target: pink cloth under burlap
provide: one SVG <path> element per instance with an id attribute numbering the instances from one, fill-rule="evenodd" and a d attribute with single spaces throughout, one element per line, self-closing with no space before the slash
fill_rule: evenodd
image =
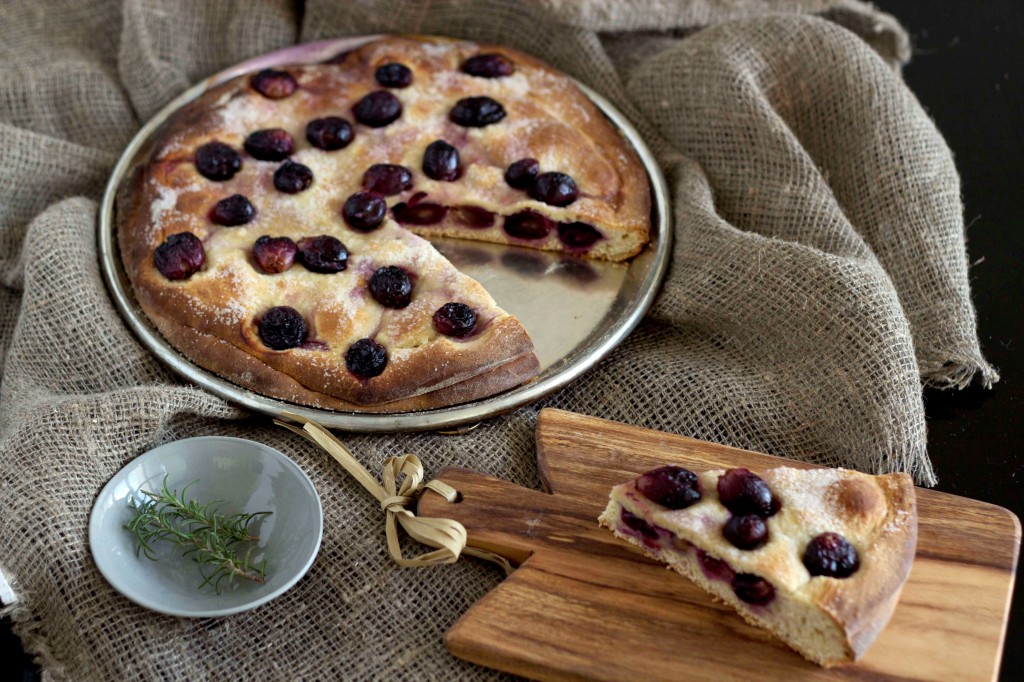
<path id="1" fill-rule="evenodd" d="M 898 73 L 909 52 L 906 34 L 893 19 L 853 0 L 611 0 L 503 2 L 101 0 L 39 0 L 0 6 L 0 403 L 0 565 L 18 599 L 8 610 L 25 645 L 54 679 L 491 679 L 498 674 L 454 659 L 443 647 L 443 632 L 502 577 L 496 568 L 473 559 L 431 569 L 400 569 L 388 558 L 379 506 L 321 450 L 177 378 L 137 343 L 109 301 L 97 263 L 97 202 L 114 161 L 140 125 L 188 85 L 231 64 L 297 42 L 364 33 L 417 31 L 503 43 L 539 56 L 605 95 L 635 123 L 662 163 L 671 188 L 676 233 L 672 266 L 657 301 L 639 328 L 599 366 L 556 395 L 455 438 L 432 434 L 347 437 L 348 446 L 375 472 L 385 457 L 415 451 L 432 472 L 445 465 L 464 465 L 526 485 L 537 485 L 532 429 L 540 406 L 557 407 L 794 458 L 876 472 L 906 470 L 924 485 L 936 480 L 926 453 L 922 384 L 961 388 L 978 372 L 988 384 L 998 378 L 979 351 L 969 287 L 959 180 L 949 149 Z M 309 473 L 324 498 L 325 530 L 321 553 L 308 575 L 284 596 L 254 611 L 221 619 L 187 620 L 158 615 L 128 602 L 105 582 L 92 562 L 86 536 L 88 515 L 98 490 L 126 463 L 159 443 L 200 434 L 240 435 L 279 447 Z"/>

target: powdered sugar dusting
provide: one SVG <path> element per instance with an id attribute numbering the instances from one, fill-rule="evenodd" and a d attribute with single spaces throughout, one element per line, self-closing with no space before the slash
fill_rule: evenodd
<path id="1" fill-rule="evenodd" d="M 517 97 L 524 97 L 528 96 L 531 90 L 531 84 L 524 73 L 516 73 L 498 80 L 501 85 L 501 89 L 505 94 Z"/>
<path id="2" fill-rule="evenodd" d="M 415 352 L 416 348 L 395 348 L 390 351 L 391 361 L 396 363 L 408 360 Z"/>
<path id="3" fill-rule="evenodd" d="M 263 127 L 263 121 L 266 113 L 256 100 L 250 97 L 236 97 L 227 100 L 219 109 L 217 113 L 220 122 L 220 126 L 223 130 L 235 132 L 245 135 L 254 130 Z"/>
<path id="4" fill-rule="evenodd" d="M 238 299 L 229 299 L 221 304 L 215 311 L 217 321 L 222 324 L 229 325 L 240 324 L 250 313 L 248 306 Z"/>
<path id="5" fill-rule="evenodd" d="M 150 205 L 150 217 L 147 235 L 148 240 L 162 240 L 164 230 L 172 223 L 180 228 L 192 229 L 197 216 L 177 209 L 179 198 L 188 193 L 201 191 L 200 187 L 194 184 L 183 187 L 173 187 L 157 183 L 156 183 L 157 196 Z"/>
<path id="6" fill-rule="evenodd" d="M 341 319 L 351 321 L 355 320 L 358 312 L 364 305 L 363 296 L 354 294 L 357 290 L 346 287 L 324 287 L 317 304 L 319 309 L 337 316 Z"/>
<path id="7" fill-rule="evenodd" d="M 187 299 L 189 304 L 195 312 L 219 325 L 232 326 L 239 324 L 246 319 L 249 314 L 248 307 L 238 300 L 231 300 L 214 304 L 193 296 Z"/>
<path id="8" fill-rule="evenodd" d="M 158 226 L 162 220 L 165 213 L 174 209 L 176 205 L 179 194 L 177 190 L 165 185 L 157 184 L 157 196 L 150 206 L 150 217 L 151 225 Z"/>
<path id="9" fill-rule="evenodd" d="M 425 54 L 434 57 L 443 57 L 448 55 L 455 50 L 455 46 L 451 44 L 443 43 L 421 42 L 423 43 L 417 43 L 417 47 Z"/>
<path id="10" fill-rule="evenodd" d="M 900 532 L 904 529 L 916 524 L 916 518 L 915 514 L 905 509 L 897 509 L 894 513 L 889 516 L 882 527 L 882 531 L 886 533 Z"/>
<path id="11" fill-rule="evenodd" d="M 836 514 L 827 492 L 829 488 L 850 473 L 842 469 L 825 469 L 803 470 L 786 467 L 779 467 L 765 472 L 763 477 L 785 508 L 799 515 L 802 522 L 812 529 L 812 535 L 834 529 Z"/>

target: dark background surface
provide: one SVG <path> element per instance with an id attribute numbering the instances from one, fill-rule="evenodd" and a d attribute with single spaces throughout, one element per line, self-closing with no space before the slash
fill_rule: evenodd
<path id="1" fill-rule="evenodd" d="M 906 81 L 946 137 L 961 172 L 973 296 L 978 313 L 978 327 L 983 353 L 1002 375 L 991 391 L 975 385 L 962 392 L 925 391 L 929 453 L 939 480 L 939 490 L 1000 505 L 1024 518 L 1024 452 L 1019 439 L 1024 404 L 1022 351 L 1024 347 L 1024 112 L 1024 1 L 876 0 L 882 9 L 896 16 L 912 34 L 915 54 L 903 73 Z M 1024 595 L 1018 589 L 1012 604 L 1000 680 L 1024 680 Z"/>
<path id="2" fill-rule="evenodd" d="M 991 391 L 976 385 L 962 392 L 925 391 L 930 455 L 939 478 L 938 490 L 998 504 L 1024 517 L 1024 454 L 1016 436 L 1021 431 L 1024 330 L 1024 113 L 1024 3 L 1019 0 L 931 0 L 875 0 L 882 9 L 895 15 L 913 35 L 914 55 L 903 75 L 952 147 L 962 178 L 974 301 L 978 310 L 981 344 L 986 357 L 1001 371 L 1002 379 Z M 1000 680 L 1024 680 L 1024 596 L 1019 591 L 1013 602 Z M 0 625 L 0 680 L 34 681 L 38 676 L 6 619 Z"/>

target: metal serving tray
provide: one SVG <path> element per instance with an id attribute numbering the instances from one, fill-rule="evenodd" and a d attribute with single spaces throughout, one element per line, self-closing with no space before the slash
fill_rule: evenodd
<path id="1" fill-rule="evenodd" d="M 365 432 L 421 431 L 457 427 L 516 409 L 565 386 L 599 362 L 635 328 L 651 304 L 668 266 L 671 243 L 671 219 L 666 182 L 653 156 L 633 126 L 608 101 L 582 84 L 576 83 L 633 146 L 648 173 L 652 190 L 652 240 L 645 250 L 626 264 L 586 261 L 531 249 L 452 239 L 431 241 L 461 271 L 479 281 L 502 307 L 519 318 L 533 339 L 542 370 L 535 380 L 511 390 L 474 402 L 426 411 L 385 414 L 352 413 L 313 408 L 267 397 L 236 385 L 194 364 L 168 344 L 138 305 L 122 267 L 116 243 L 114 214 L 116 189 L 133 168 L 146 160 L 154 134 L 170 116 L 213 86 L 247 72 L 273 66 L 320 62 L 382 36 L 360 36 L 294 46 L 249 60 L 221 72 L 193 86 L 171 102 L 139 131 L 121 156 L 105 189 L 99 220 L 99 254 L 104 278 L 117 308 L 142 343 L 178 374 L 226 400 L 278 418 L 286 411 L 312 419 L 332 428 Z"/>

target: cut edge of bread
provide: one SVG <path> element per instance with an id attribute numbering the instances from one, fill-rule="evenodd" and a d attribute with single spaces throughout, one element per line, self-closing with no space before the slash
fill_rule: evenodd
<path id="1" fill-rule="evenodd" d="M 636 547 L 648 557 L 662 562 L 735 610 L 750 624 L 770 632 L 807 659 L 824 667 L 831 667 L 853 662 L 859 657 L 852 646 L 850 633 L 825 610 L 794 598 L 784 590 L 777 589 L 772 605 L 772 618 L 766 618 L 767 609 L 745 603 L 736 596 L 727 581 L 707 578 L 699 562 L 694 546 L 681 551 L 674 547 L 651 548 L 635 537 L 622 532 L 620 519 L 623 508 L 617 501 L 611 499 L 598 521 L 617 537 Z M 890 614 L 900 594 L 897 589 L 889 607 Z"/>

